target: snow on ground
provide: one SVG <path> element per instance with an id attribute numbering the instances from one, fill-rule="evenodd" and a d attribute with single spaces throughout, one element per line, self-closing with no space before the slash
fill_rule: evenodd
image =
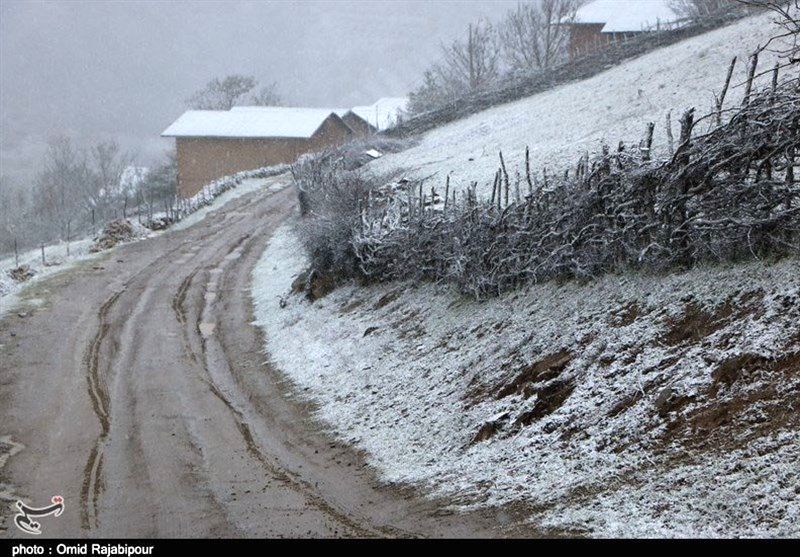
<path id="1" fill-rule="evenodd" d="M 796 406 L 800 384 L 800 262 L 792 259 L 699 269 L 667 276 L 608 276 L 586 285 L 573 282 L 539 285 L 483 303 L 466 300 L 445 286 L 394 284 L 365 287 L 346 285 L 314 303 L 289 291 L 293 278 L 307 266 L 299 244 L 288 224 L 277 232 L 253 273 L 256 323 L 264 329 L 269 357 L 318 406 L 317 415 L 338 437 L 364 450 L 385 481 L 419 485 L 464 507 L 522 504 L 528 509 L 532 527 L 548 532 L 601 536 L 799 536 L 800 527 L 800 425 Z"/>
<path id="2" fill-rule="evenodd" d="M 227 190 L 213 198 L 213 204 L 202 206 L 174 225 L 171 228 L 175 230 L 179 230 L 187 228 L 203 220 L 210 212 L 215 211 L 222 207 L 229 202 L 240 197 L 261 189 L 265 186 L 265 178 L 244 178 L 239 185 Z M 289 180 L 277 181 L 271 180 L 267 191 L 273 192 L 278 191 L 289 185 Z M 284 168 L 282 166 L 282 171 L 288 171 L 288 167 Z"/>
<path id="3" fill-rule="evenodd" d="M 28 266 L 36 273 L 34 277 L 22 283 L 18 283 L 9 276 L 8 272 L 15 268 L 15 259 L 13 255 L 0 260 L 0 317 L 17 306 L 20 300 L 19 293 L 24 287 L 51 275 L 69 268 L 78 262 L 88 260 L 100 255 L 89 253 L 89 249 L 94 242 L 93 238 L 86 238 L 69 243 L 69 255 L 67 255 L 67 242 L 45 246 L 45 263 L 42 262 L 41 248 L 37 248 L 21 253 L 19 257 L 19 264 Z"/>
<path id="4" fill-rule="evenodd" d="M 0 318 L 20 303 L 19 294 L 23 288 L 53 274 L 70 268 L 79 262 L 89 260 L 101 254 L 88 252 L 96 238 L 84 238 L 70 243 L 68 256 L 66 242 L 45 246 L 45 263 L 42 262 L 41 249 L 37 248 L 20 254 L 19 265 L 28 265 L 35 273 L 34 277 L 22 283 L 13 280 L 8 273 L 17 266 L 13 255 L 0 260 Z M 213 182 L 196 196 L 185 203 L 186 210 L 193 211 L 169 229 L 180 230 L 194 225 L 201 221 L 210 213 L 223 207 L 232 200 L 266 187 L 267 191 L 275 192 L 289 185 L 288 180 L 269 179 L 279 173 L 285 172 L 289 167 L 279 166 L 245 172 Z M 160 233 L 146 230 L 134 219 L 130 219 L 139 239 Z M 166 215 L 162 213 L 154 215 L 155 220 Z M 252 177 L 263 173 L 267 177 Z"/>
<path id="5" fill-rule="evenodd" d="M 657 155 L 667 148 L 665 121 L 668 112 L 672 111 L 673 134 L 678 137 L 680 115 L 688 108 L 697 107 L 698 116 L 710 112 L 714 101 L 713 93 L 721 90 L 732 56 L 738 56 L 739 61 L 726 107 L 741 102 L 748 55 L 759 45 L 763 45 L 777 31 L 768 16 L 746 18 L 732 25 L 655 51 L 612 68 L 594 77 L 491 109 L 427 132 L 417 146 L 403 152 L 385 156 L 367 167 L 381 173 L 403 168 L 411 178 L 431 177 L 432 185 L 443 185 L 447 174 L 451 172 L 451 183 L 459 189 L 477 180 L 482 195 L 490 195 L 494 174 L 500 165 L 498 151 L 502 150 L 512 178 L 516 169 L 524 173 L 522 166 L 526 146 L 530 146 L 532 171 L 539 172 L 544 167 L 558 172 L 573 166 L 585 152 L 597 152 L 604 141 L 615 147 L 621 139 L 629 145 L 637 145 L 644 135 L 646 124 L 651 121 L 656 123 L 654 145 Z M 763 53 L 758 67 L 764 70 L 772 68 L 776 59 L 770 53 Z M 764 76 L 761 83 L 767 84 L 770 76 Z"/>

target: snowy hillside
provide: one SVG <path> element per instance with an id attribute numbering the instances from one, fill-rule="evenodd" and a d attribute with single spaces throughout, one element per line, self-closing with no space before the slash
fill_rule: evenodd
<path id="1" fill-rule="evenodd" d="M 311 302 L 321 292 L 295 278 L 310 265 L 290 224 L 275 235 L 252 275 L 256 320 L 265 332 L 267 354 L 317 408 L 317 416 L 337 436 L 361 450 L 386 482 L 416 485 L 460 508 L 490 507 L 523 509 L 535 534 L 607 536 L 800 536 L 800 416 L 796 411 L 800 382 L 800 263 L 797 258 L 768 259 L 753 252 L 754 261 L 667 274 L 624 273 L 584 282 L 556 280 L 519 289 L 481 303 L 469 300 L 447 285 L 426 283 L 345 284 Z M 382 157 L 367 166 L 376 173 L 401 169 L 409 175 L 443 181 L 449 173 L 456 188 L 477 180 L 488 197 L 501 149 L 513 172 L 530 146 L 533 166 L 561 172 L 604 141 L 638 144 L 648 121 L 657 121 L 655 151 L 667 148 L 663 122 L 671 110 L 674 123 L 687 107 L 708 113 L 734 54 L 740 59 L 728 106 L 740 103 L 745 62 L 749 53 L 775 33 L 769 19 L 759 16 L 646 55 L 589 79 L 492 109 L 430 131 L 412 149 Z M 775 59 L 764 53 L 760 67 L 772 68 Z"/>
<path id="2" fill-rule="evenodd" d="M 498 151 L 502 150 L 512 174 L 522 163 L 526 146 L 530 147 L 532 169 L 560 170 L 570 167 L 587 151 L 596 152 L 604 140 L 615 146 L 621 139 L 630 144 L 639 144 L 648 121 L 656 122 L 655 147 L 657 153 L 667 148 L 664 120 L 668 112 L 672 111 L 674 132 L 677 136 L 677 120 L 686 108 L 696 107 L 699 115 L 710 112 L 714 101 L 713 93 L 721 90 L 732 56 L 739 59 L 728 104 L 738 103 L 741 99 L 747 57 L 759 45 L 764 44 L 776 32 L 769 16 L 746 18 L 735 24 L 653 52 L 610 69 L 592 78 L 488 110 L 428 132 L 417 146 L 404 152 L 384 157 L 370 164 L 370 168 L 379 172 L 400 169 L 417 178 L 432 176 L 432 185 L 443 184 L 448 172 L 455 187 L 464 187 L 476 180 L 483 195 L 490 194 L 493 176 L 499 165 Z M 759 68 L 770 69 L 776 60 L 770 53 L 763 53 Z"/>
<path id="3" fill-rule="evenodd" d="M 307 265 L 288 226 L 273 239 L 254 272 L 256 319 L 266 332 L 267 349 L 275 364 L 319 407 L 318 415 L 339 437 L 364 450 L 385 481 L 421 485 L 463 507 L 523 505 L 536 532 L 606 536 L 800 536 L 800 436 L 795 405 L 800 391 L 800 264 L 795 260 L 696 270 L 666 277 L 610 276 L 587 285 L 549 283 L 483 303 L 464 300 L 445 287 L 396 284 L 372 287 L 346 286 L 311 304 L 301 295 L 290 293 L 291 282 Z"/>

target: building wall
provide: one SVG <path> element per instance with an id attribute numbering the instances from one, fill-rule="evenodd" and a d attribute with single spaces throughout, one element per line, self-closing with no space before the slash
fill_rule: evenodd
<path id="1" fill-rule="evenodd" d="M 569 53 L 569 59 L 574 60 L 579 57 L 599 51 L 613 43 L 626 40 L 642 33 L 640 32 L 614 33 L 603 33 L 601 32 L 605 24 L 601 23 L 597 24 L 572 24 L 570 28 Z"/>
<path id="2" fill-rule="evenodd" d="M 356 136 L 361 137 L 366 137 L 375 133 L 376 129 L 368 122 L 359 116 L 351 112 L 347 112 L 341 119 L 352 129 Z"/>
<path id="3" fill-rule="evenodd" d="M 598 24 L 573 24 L 570 29 L 569 54 L 570 60 L 577 58 L 600 49 L 609 44 L 611 40 L 611 34 L 604 34 L 601 32 L 605 24 L 600 23 Z"/>
<path id="4" fill-rule="evenodd" d="M 312 138 L 190 138 L 180 137 L 176 138 L 178 172 L 178 190 L 181 197 L 187 198 L 193 196 L 209 183 L 217 179 L 246 170 L 285 163 L 293 163 L 302 154 L 319 151 L 340 145 L 352 137 L 353 133 L 341 119 L 334 117 L 326 120 Z"/>

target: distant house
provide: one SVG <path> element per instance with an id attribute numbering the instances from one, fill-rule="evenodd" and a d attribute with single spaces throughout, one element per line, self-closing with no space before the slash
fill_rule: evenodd
<path id="1" fill-rule="evenodd" d="M 284 163 L 292 163 L 303 154 L 338 146 L 356 137 L 365 137 L 393 126 L 402 118 L 407 104 L 406 98 L 382 98 L 372 105 L 341 109 L 248 106 L 233 107 L 228 111 L 187 111 L 160 135 L 176 138 L 179 195 L 186 198 L 193 196 L 207 184 L 219 178 L 242 171 Z"/>
<path id="2" fill-rule="evenodd" d="M 680 17 L 670 5 L 670 0 L 595 0 L 587 3 L 577 10 L 575 20 L 569 23 L 570 35 L 568 50 L 570 59 L 597 51 L 615 42 L 622 41 L 640 34 L 665 29 L 675 28 L 680 22 Z"/>
<path id="3" fill-rule="evenodd" d="M 345 123 L 351 128 L 356 136 L 362 137 L 366 137 L 375 133 L 378 131 L 371 123 L 354 112 L 350 109 L 344 109 L 336 111 Z"/>
<path id="4" fill-rule="evenodd" d="M 404 97 L 385 97 L 380 99 L 371 105 L 359 106 L 353 107 L 350 111 L 355 115 L 368 122 L 371 127 L 378 131 L 383 131 L 396 125 L 404 118 L 408 105 L 408 98 Z"/>
<path id="5" fill-rule="evenodd" d="M 303 154 L 341 145 L 351 139 L 355 134 L 339 115 L 327 109 L 270 107 L 236 107 L 228 111 L 187 111 L 160 135 L 176 138 L 179 195 L 190 198 L 213 180 L 242 171 L 284 163 L 292 163 Z"/>

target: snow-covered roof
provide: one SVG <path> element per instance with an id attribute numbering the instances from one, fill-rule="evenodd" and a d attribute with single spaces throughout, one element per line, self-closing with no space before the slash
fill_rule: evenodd
<path id="1" fill-rule="evenodd" d="M 333 114 L 332 109 L 281 107 L 235 107 L 228 111 L 187 111 L 160 135 L 167 137 L 216 137 L 249 138 L 281 137 L 286 138 L 311 138 L 325 120 Z"/>
<path id="2" fill-rule="evenodd" d="M 595 0 L 586 4 L 576 11 L 575 23 L 605 23 L 602 32 L 607 33 L 636 32 L 651 29 L 663 24 L 673 23 L 679 20 L 679 16 L 670 5 L 669 0 Z"/>
<path id="3" fill-rule="evenodd" d="M 408 103 L 408 99 L 404 97 L 385 97 L 380 99 L 372 105 L 358 106 L 351 108 L 352 112 L 365 120 L 379 130 L 384 130 L 395 125 L 407 108 Z"/>

